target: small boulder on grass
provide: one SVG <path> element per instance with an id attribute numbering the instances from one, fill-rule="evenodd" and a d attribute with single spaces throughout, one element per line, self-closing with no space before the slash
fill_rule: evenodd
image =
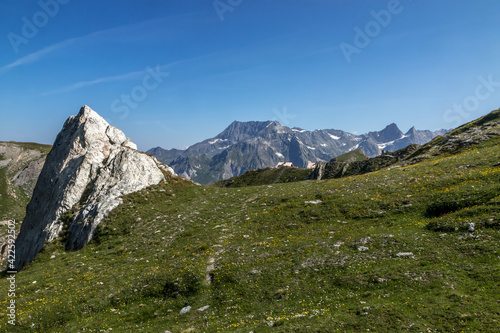
<path id="1" fill-rule="evenodd" d="M 311 204 L 315 205 L 324 202 L 321 200 L 314 200 L 312 201 L 305 201 L 305 204 Z"/>
<path id="2" fill-rule="evenodd" d="M 191 311 L 191 306 L 187 306 L 183 308 L 182 308 L 179 313 L 181 315 L 187 313 Z"/>

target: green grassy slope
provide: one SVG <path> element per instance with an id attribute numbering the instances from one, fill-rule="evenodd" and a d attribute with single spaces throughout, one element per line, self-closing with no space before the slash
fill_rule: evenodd
<path id="1" fill-rule="evenodd" d="M 16 188 L 14 187 L 8 190 L 8 186 L 6 180 L 7 178 L 5 169 L 0 169 L 0 220 L 5 220 L 12 219 L 21 220 L 24 218 L 26 205 L 29 203 L 29 199 L 20 188 Z"/>
<path id="2" fill-rule="evenodd" d="M 31 162 L 31 158 L 26 161 L 22 160 L 22 159 L 8 166 L 9 167 L 0 168 L 0 221 L 10 219 L 23 220 L 25 213 L 25 208 L 29 201 L 29 199 L 21 188 L 14 186 L 10 181 L 16 174 Z M 0 143 L 5 144 L 14 145 L 22 149 L 23 153 L 31 150 L 40 152 L 44 155 L 47 155 L 51 148 L 51 146 L 36 144 L 37 143 L 0 142 Z M 0 153 L 0 160 L 5 160 L 4 156 Z"/>
<path id="3" fill-rule="evenodd" d="M 361 149 L 356 149 L 356 150 L 349 152 L 339 156 L 332 159 L 332 161 L 341 162 L 349 162 L 364 161 L 368 159 L 368 158 Z"/>
<path id="4" fill-rule="evenodd" d="M 422 146 L 411 155 L 409 159 L 416 157 L 416 158 L 424 156 L 449 155 L 459 152 L 474 146 L 491 137 L 495 137 L 499 134 L 494 131 L 490 131 L 487 125 L 496 124 L 500 124 L 500 108 L 480 118 L 465 124 L 451 131 L 444 136 L 439 136 Z"/>
<path id="5" fill-rule="evenodd" d="M 80 251 L 67 253 L 59 243 L 51 244 L 24 270 L 17 274 L 17 327 L 7 324 L 7 296 L 0 300 L 0 332 L 80 332 L 84 331 L 129 332 L 219 332 L 346 332 L 374 331 L 443 332 L 458 331 L 487 332 L 500 330 L 499 246 L 500 236 L 500 137 L 493 137 L 455 155 L 435 156 L 415 165 L 346 178 L 235 188 L 203 187 L 178 179 L 126 197 L 123 205 L 112 212 L 92 243 Z M 0 290 L 9 290 L 5 274 L 0 280 Z M 178 314 L 187 305 L 193 307 L 189 313 Z M 475 223 L 475 232 L 468 232 L 469 223 Z M 208 304 L 208 310 L 197 311 Z"/>
<path id="6" fill-rule="evenodd" d="M 21 188 L 17 188 L 13 186 L 9 186 L 8 180 L 11 175 L 6 168 L 0 168 L 0 221 L 17 218 L 17 219 L 24 218 L 24 209 L 28 203 L 29 199 L 24 193 Z M 3 156 L 0 154 L 0 161 L 4 160 Z"/>
<path id="7" fill-rule="evenodd" d="M 256 170 L 247 171 L 243 175 L 216 182 L 214 185 L 222 187 L 237 187 L 252 186 L 291 182 L 304 181 L 309 174 L 311 170 L 307 169 L 291 167 L 282 167 L 278 168 L 267 168 Z"/>
<path id="8" fill-rule="evenodd" d="M 398 162 L 399 163 L 415 151 L 420 146 L 413 144 L 399 150 L 371 158 L 366 158 L 362 151 L 353 151 L 345 156 L 343 155 L 338 158 L 334 158 L 329 162 L 316 168 L 309 177 L 311 179 L 324 179 L 339 178 L 364 174 L 395 166 Z"/>
<path id="9" fill-rule="evenodd" d="M 256 170 L 247 171 L 244 174 L 214 183 L 215 186 L 224 187 L 238 187 L 264 185 L 268 185 L 272 184 L 302 181 L 306 179 L 310 174 L 311 170 L 302 168 L 290 167 L 282 167 L 278 168 L 267 168 Z M 361 149 L 357 149 L 332 159 L 332 161 L 341 162 L 356 162 L 367 161 L 368 159 Z"/>
<path id="10" fill-rule="evenodd" d="M 29 167 L 32 162 L 37 161 L 42 161 L 50 150 L 51 146 L 43 145 L 32 143 L 4 142 L 0 142 L 0 161 L 9 162 L 6 166 L 3 162 L 0 168 L 0 251 L 6 245 L 9 229 L 6 221 L 16 220 L 16 231 L 20 231 L 20 226 L 25 215 L 27 203 L 29 203 L 31 192 L 35 185 L 37 176 L 33 176 L 34 179 L 25 182 L 20 186 L 16 186 L 16 182 L 12 180 L 20 171 L 27 167 L 32 173 L 36 174 L 33 167 Z M 0 256 L 0 265 L 4 266 L 4 258 Z M 30 179 L 28 177 L 23 180 Z"/>

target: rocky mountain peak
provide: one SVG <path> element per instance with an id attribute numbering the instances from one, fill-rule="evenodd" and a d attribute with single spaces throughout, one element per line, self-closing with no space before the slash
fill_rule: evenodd
<path id="1" fill-rule="evenodd" d="M 381 139 L 382 137 L 384 142 L 396 140 L 402 138 L 404 134 L 401 131 L 395 123 L 392 123 L 384 128 L 380 133 Z"/>
<path id="2" fill-rule="evenodd" d="M 165 179 L 165 174 L 174 174 L 172 169 L 160 163 L 156 158 L 137 151 L 135 144 L 128 139 L 122 131 L 110 125 L 99 115 L 88 106 L 84 106 L 76 116 L 69 117 L 55 141 L 52 150 L 48 155 L 34 190 L 32 198 L 27 208 L 26 215 L 16 242 L 16 269 L 20 269 L 35 258 L 46 242 L 50 242 L 64 234 L 64 239 L 67 249 L 74 250 L 80 249 L 90 241 L 95 232 L 96 228 L 107 214 L 122 202 L 122 196 L 159 183 Z"/>
<path id="3" fill-rule="evenodd" d="M 370 132 L 364 135 L 368 138 L 368 139 L 373 140 L 374 143 L 387 143 L 400 139 L 404 137 L 404 134 L 403 134 L 395 123 L 386 126 L 383 130 L 374 132 Z"/>
<path id="4" fill-rule="evenodd" d="M 407 136 L 415 136 L 417 133 L 417 131 L 415 127 L 414 126 L 410 128 L 407 132 L 407 133 L 404 134 Z"/>
<path id="5" fill-rule="evenodd" d="M 136 150 L 137 146 L 127 138 L 122 131 L 110 125 L 96 112 L 87 106 L 83 106 L 77 115 L 69 117 L 64 126 L 63 131 L 68 127 L 71 127 L 78 130 L 74 132 L 72 138 L 75 139 L 77 134 L 82 140 L 82 147 L 89 147 L 93 145 L 101 145 L 105 143 L 112 145 L 121 145 Z M 59 135 L 56 140 L 55 145 L 60 144 L 59 140 L 67 141 L 67 137 Z"/>
<path id="6" fill-rule="evenodd" d="M 234 121 L 222 132 L 213 139 L 227 140 L 231 142 L 236 143 L 256 136 L 264 130 L 271 128 L 281 128 L 281 125 L 276 121 L 254 121 L 244 122 Z"/>

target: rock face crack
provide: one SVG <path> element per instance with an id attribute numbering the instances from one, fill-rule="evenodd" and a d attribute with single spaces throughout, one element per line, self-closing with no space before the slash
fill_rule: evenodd
<path id="1" fill-rule="evenodd" d="M 67 250 L 79 250 L 92 239 L 97 227 L 104 217 L 122 202 L 121 197 L 159 183 L 165 179 L 164 172 L 174 173 L 171 168 L 158 162 L 156 158 L 137 151 L 136 145 L 128 139 L 122 131 L 110 125 L 100 116 L 88 106 L 83 106 L 78 115 L 69 117 L 54 143 L 53 147 L 46 160 L 36 185 L 16 242 L 16 254 L 15 267 L 18 271 L 34 259 L 44 246 L 45 242 L 50 242 L 59 237 L 63 227 L 61 216 L 71 209 L 76 209 L 73 220 L 69 225 L 68 233 L 65 237 Z"/>

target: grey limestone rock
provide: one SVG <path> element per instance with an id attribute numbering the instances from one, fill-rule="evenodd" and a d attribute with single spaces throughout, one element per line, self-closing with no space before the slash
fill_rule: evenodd
<path id="1" fill-rule="evenodd" d="M 78 115 L 69 117 L 54 143 L 53 147 L 46 160 L 36 185 L 16 242 L 16 254 L 15 267 L 18 271 L 34 259 L 44 246 L 45 242 L 50 242 L 60 236 L 63 228 L 68 231 L 65 239 L 67 250 L 79 250 L 92 239 L 97 227 L 104 217 L 122 202 L 121 197 L 159 183 L 164 180 L 166 173 L 174 174 L 171 168 L 160 163 L 156 158 L 140 152 L 136 150 L 136 145 L 127 138 L 122 131 L 110 125 L 100 116 L 88 106 L 83 106 Z M 65 222 L 60 218 L 65 214 Z"/>

